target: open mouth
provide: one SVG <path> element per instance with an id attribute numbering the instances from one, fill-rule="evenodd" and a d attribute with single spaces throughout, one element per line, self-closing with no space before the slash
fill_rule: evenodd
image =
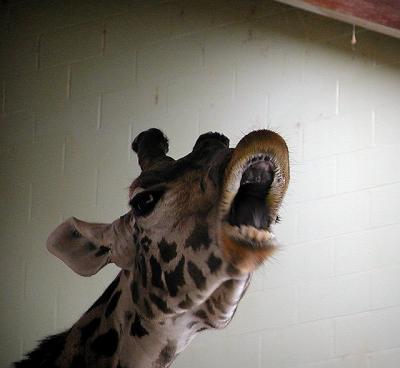
<path id="1" fill-rule="evenodd" d="M 270 225 L 274 220 L 270 205 L 271 195 L 271 188 L 275 180 L 278 181 L 279 169 L 270 156 L 266 154 L 258 154 L 249 158 L 243 166 L 237 175 L 240 179 L 239 185 L 223 221 L 223 231 L 231 238 L 242 245 L 253 247 L 261 247 L 272 246 L 274 237 L 270 230 Z"/>
<path id="2" fill-rule="evenodd" d="M 250 133 L 240 140 L 233 152 L 224 172 L 224 182 L 219 211 L 220 217 L 220 243 L 224 254 L 234 267 L 241 272 L 250 272 L 267 259 L 278 248 L 278 243 L 271 231 L 272 224 L 276 222 L 278 211 L 282 202 L 288 186 L 290 176 L 289 155 L 286 143 L 280 135 L 270 130 L 258 130 Z"/>

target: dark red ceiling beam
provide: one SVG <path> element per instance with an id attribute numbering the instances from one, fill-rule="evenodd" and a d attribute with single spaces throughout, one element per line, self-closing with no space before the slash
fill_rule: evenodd
<path id="1" fill-rule="evenodd" d="M 395 37 L 400 38 L 400 0 L 277 0 L 283 3 L 297 7 L 336 19 Z"/>

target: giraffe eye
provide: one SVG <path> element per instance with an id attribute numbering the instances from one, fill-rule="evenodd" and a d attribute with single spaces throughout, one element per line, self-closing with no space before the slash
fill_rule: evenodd
<path id="1" fill-rule="evenodd" d="M 145 216 L 149 214 L 154 208 L 157 203 L 161 197 L 164 191 L 159 190 L 157 191 L 145 191 L 138 194 L 130 201 L 130 205 L 132 209 L 135 216 Z"/>

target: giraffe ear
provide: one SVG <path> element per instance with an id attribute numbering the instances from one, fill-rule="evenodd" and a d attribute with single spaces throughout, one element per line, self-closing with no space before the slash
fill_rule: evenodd
<path id="1" fill-rule="evenodd" d="M 47 240 L 47 249 L 77 273 L 83 276 L 90 276 L 96 273 L 108 263 L 111 261 L 111 246 L 104 243 L 105 235 L 109 230 L 112 224 L 93 224 L 82 221 L 75 218 L 71 217 L 57 227 L 50 235 Z"/>

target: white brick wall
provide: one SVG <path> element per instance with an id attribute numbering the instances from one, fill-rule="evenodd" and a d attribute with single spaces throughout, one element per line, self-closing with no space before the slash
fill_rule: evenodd
<path id="1" fill-rule="evenodd" d="M 218 130 L 228 135 L 234 145 L 246 131 L 266 126 L 277 130 L 287 138 L 292 157 L 292 183 L 276 230 L 283 248 L 258 272 L 231 325 L 226 330 L 202 334 L 176 362 L 174 367 L 207 367 L 216 366 L 270 368 L 395 368 L 400 366 L 400 182 L 398 158 L 400 154 L 400 41 L 359 29 L 357 46 L 350 48 L 352 26 L 293 9 L 270 0 L 248 1 L 50 1 L 16 1 L 2 7 L 0 17 L 0 119 L 1 256 L 0 261 L 0 366 L 5 366 L 33 347 L 39 338 L 69 326 L 98 296 L 117 271 L 112 266 L 88 280 L 73 274 L 45 251 L 45 236 L 64 218 L 73 215 L 90 220 L 108 221 L 126 211 L 128 185 L 138 172 L 136 157 L 130 153 L 130 142 L 137 133 L 152 126 L 161 128 L 170 136 L 172 157 L 186 154 L 201 131 Z"/>

